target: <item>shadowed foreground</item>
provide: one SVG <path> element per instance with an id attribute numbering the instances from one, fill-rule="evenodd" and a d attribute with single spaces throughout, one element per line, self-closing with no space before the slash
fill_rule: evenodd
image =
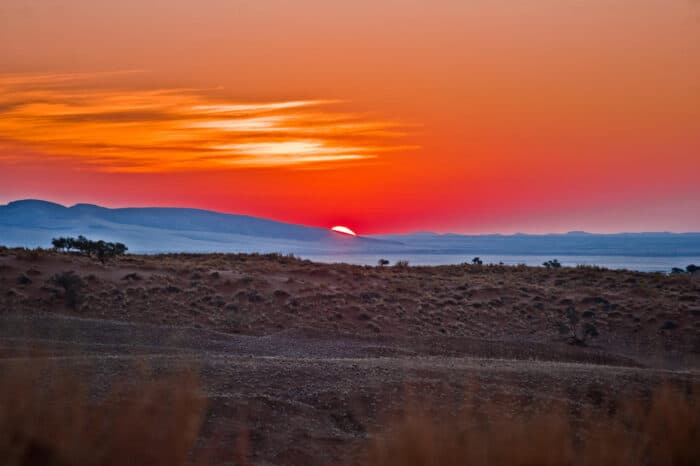
<path id="1" fill-rule="evenodd" d="M 510 413 L 503 412 L 503 402 L 475 403 L 471 397 L 457 412 L 436 414 L 414 399 L 403 414 L 359 446 L 354 458 L 343 462 L 369 466 L 536 465 L 657 465 L 692 466 L 700 463 L 700 410 L 697 387 L 661 387 L 642 399 L 616 401 L 607 407 L 572 413 L 562 401 L 529 404 L 525 409 Z M 215 432 L 205 433 L 205 397 L 191 372 L 163 375 L 151 380 L 146 372 L 133 372 L 143 381 L 131 386 L 119 384 L 103 393 L 91 393 L 92 387 L 69 372 L 52 370 L 38 359 L 31 369 L 18 366 L 4 373 L 0 382 L 0 457 L 3 465 L 29 466 L 188 465 L 211 464 L 214 458 L 228 464 L 249 464 L 250 432 L 242 427 L 226 445 L 216 445 L 223 438 Z M 304 464 L 303 458 L 295 457 L 278 458 L 285 464 Z"/>
<path id="2" fill-rule="evenodd" d="M 448 267 L 368 267 L 317 264 L 277 255 L 192 255 L 128 256 L 102 264 L 84 257 L 48 252 L 0 249 L 0 459 L 9 465 L 303 465 L 307 466 L 344 465 L 683 465 L 698 464 L 699 432 L 697 341 L 700 328 L 700 277 L 616 272 L 588 268 L 553 270 L 523 267 L 452 266 Z M 584 334 L 591 324 L 597 334 Z"/>

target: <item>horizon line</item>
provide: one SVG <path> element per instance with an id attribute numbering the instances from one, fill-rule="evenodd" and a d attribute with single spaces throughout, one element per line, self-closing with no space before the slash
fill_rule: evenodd
<path id="1" fill-rule="evenodd" d="M 369 237 L 423 235 L 446 236 L 537 236 L 590 235 L 606 236 L 619 235 L 665 234 L 674 235 L 700 234 L 700 231 L 671 231 L 667 230 L 657 231 L 634 231 L 600 232 L 582 230 L 578 229 L 558 232 L 534 233 L 521 232 L 507 233 L 460 233 L 448 231 L 442 232 L 427 230 L 414 230 L 403 232 L 398 232 L 367 234 L 358 233 L 357 237 Z M 132 209 L 170 209 L 193 210 L 218 214 L 253 218 L 291 225 L 330 230 L 332 226 L 320 226 L 289 222 L 272 218 L 236 212 L 229 212 L 196 207 L 173 206 L 169 205 L 165 206 L 150 205 L 146 206 L 131 206 L 109 207 L 87 202 L 78 202 L 71 205 L 63 204 L 59 202 L 36 198 L 23 198 L 9 201 L 5 204 L 0 204 L 0 207 L 7 207 L 13 204 L 25 202 L 38 202 L 56 205 L 68 209 L 83 205 L 96 207 L 109 210 Z"/>

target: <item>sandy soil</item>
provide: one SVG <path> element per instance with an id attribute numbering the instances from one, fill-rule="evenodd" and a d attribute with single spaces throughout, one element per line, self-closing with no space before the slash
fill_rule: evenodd
<path id="1" fill-rule="evenodd" d="M 250 444 L 248 456 L 252 464 L 353 464 L 367 439 L 407 405 L 407 399 L 421 399 L 446 409 L 463 404 L 467 393 L 475 401 L 500 400 L 503 410 L 516 410 L 538 398 L 566 400 L 573 411 L 588 406 L 606 410 L 619 399 L 642 395 L 663 381 L 683 384 L 700 382 L 700 277 L 597 270 L 591 268 L 551 270 L 536 268 L 475 266 L 386 268 L 316 264 L 278 256 L 222 255 L 128 256 L 104 265 L 88 258 L 55 253 L 35 253 L 0 250 L 0 354 L 3 365 L 26 364 L 39 348 L 52 364 L 64 365 L 105 387 L 138 364 L 147 363 L 154 374 L 180 366 L 197 366 L 209 404 L 201 447 L 218 451 L 245 431 Z M 72 270 L 83 284 L 74 303 L 51 277 Z M 592 323 L 598 335 L 587 337 L 585 346 L 571 344 L 572 311 L 579 327 Z M 211 457 L 211 464 L 224 464 L 231 458 Z"/>

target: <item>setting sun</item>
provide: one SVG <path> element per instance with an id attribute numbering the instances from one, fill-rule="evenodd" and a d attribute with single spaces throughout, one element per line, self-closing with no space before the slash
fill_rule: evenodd
<path id="1" fill-rule="evenodd" d="M 353 236 L 357 236 L 357 234 L 352 230 L 347 227 L 343 226 L 335 226 L 331 228 L 332 231 L 343 234 Z"/>

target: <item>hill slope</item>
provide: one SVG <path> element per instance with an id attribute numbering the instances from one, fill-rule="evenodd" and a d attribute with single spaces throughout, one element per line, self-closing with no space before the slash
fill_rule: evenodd
<path id="1" fill-rule="evenodd" d="M 21 200 L 0 207 L 0 243 L 10 246 L 47 247 L 55 236 L 79 235 L 126 243 L 132 252 L 161 252 L 176 251 L 199 252 L 220 251 L 283 252 L 288 253 L 341 251 L 366 250 L 388 242 L 377 239 L 348 237 L 320 228 L 285 223 L 243 215 L 235 215 L 188 208 L 127 208 L 111 209 L 89 204 L 80 204 L 70 207 L 39 200 Z"/>

